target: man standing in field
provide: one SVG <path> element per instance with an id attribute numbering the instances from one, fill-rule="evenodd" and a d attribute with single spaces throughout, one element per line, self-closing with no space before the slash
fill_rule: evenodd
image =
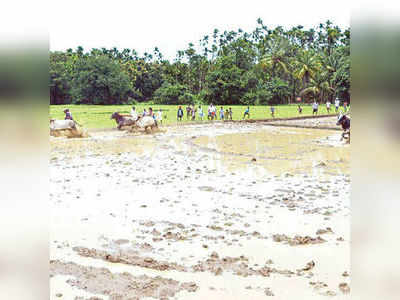
<path id="1" fill-rule="evenodd" d="M 201 106 L 199 105 L 198 109 L 198 113 L 201 121 L 203 121 L 203 118 L 204 114 Z"/>
<path id="2" fill-rule="evenodd" d="M 313 110 L 313 113 L 311 114 L 315 115 L 313 114 L 317 115 L 318 113 L 318 102 L 315 100 L 312 106 Z"/>
<path id="3" fill-rule="evenodd" d="M 330 112 L 331 102 L 328 100 L 326 103 L 326 107 L 328 115 Z"/>
<path id="4" fill-rule="evenodd" d="M 339 109 L 340 103 L 340 102 L 339 98 L 336 98 L 335 101 L 335 112 L 337 113 Z"/>
<path id="5" fill-rule="evenodd" d="M 177 113 L 177 119 L 178 121 L 182 121 L 183 114 L 184 114 L 181 106 L 179 106 Z"/>
<path id="6" fill-rule="evenodd" d="M 212 104 L 211 103 L 212 109 L 212 120 L 216 119 L 217 117 L 216 112 L 217 114 L 217 110 L 216 107 Z"/>
<path id="7" fill-rule="evenodd" d="M 243 117 L 244 120 L 247 115 L 248 119 L 250 118 L 250 113 L 249 109 L 250 111 L 249 107 L 250 106 L 248 106 L 245 111 Z"/>
<path id="8" fill-rule="evenodd" d="M 208 107 L 208 120 L 211 120 L 212 116 L 212 105 L 211 103 Z"/>
<path id="9" fill-rule="evenodd" d="M 221 105 L 220 112 L 220 120 L 224 120 L 224 110 L 222 106 Z"/>
<path id="10" fill-rule="evenodd" d="M 189 104 L 186 108 L 187 115 L 187 119 L 188 121 L 191 113 L 191 108 Z"/>
<path id="11" fill-rule="evenodd" d="M 230 120 L 232 120 L 233 112 L 232 113 L 232 109 L 230 106 L 229 111 L 229 116 Z"/>
<path id="12" fill-rule="evenodd" d="M 208 119 L 214 120 L 214 119 L 216 116 L 216 110 L 215 106 L 211 103 L 208 109 Z"/>
<path id="13" fill-rule="evenodd" d="M 275 110 L 274 106 L 272 106 L 270 107 L 271 115 L 274 119 L 275 115 L 274 117 Z"/>
<path id="14" fill-rule="evenodd" d="M 196 113 L 196 109 L 194 105 L 192 105 L 191 109 L 191 113 L 192 117 L 191 120 L 194 121 L 195 119 Z"/>

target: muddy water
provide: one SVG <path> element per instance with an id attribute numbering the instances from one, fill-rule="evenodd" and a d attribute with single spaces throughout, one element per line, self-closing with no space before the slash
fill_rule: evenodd
<path id="1" fill-rule="evenodd" d="M 260 124 L 217 124 L 186 126 L 182 128 L 168 128 L 165 132 L 152 135 L 134 135 L 123 132 L 98 132 L 88 139 L 71 140 L 51 139 L 52 157 L 50 163 L 52 220 L 50 253 L 52 261 L 51 299 L 89 299 L 91 295 L 103 299 L 128 299 L 135 295 L 140 299 L 166 298 L 173 299 L 261 299 L 272 293 L 275 299 L 324 299 L 330 295 L 336 299 L 348 298 L 337 286 L 350 280 L 343 273 L 349 270 L 349 188 L 348 161 L 349 147 L 339 142 L 339 132 L 307 129 L 278 128 Z M 289 240 L 307 237 L 320 241 L 315 244 L 293 245 L 275 240 L 274 235 L 282 235 Z M 104 278 L 109 278 L 107 290 L 101 289 Z M 127 290 L 127 280 L 134 289 Z M 311 261 L 315 264 L 310 268 L 305 268 Z"/>
<path id="2" fill-rule="evenodd" d="M 342 145 L 339 140 L 340 135 L 335 132 L 324 130 L 289 128 L 267 128 L 249 133 L 233 133 L 214 136 L 204 136 L 194 139 L 193 144 L 200 147 L 204 150 L 211 150 L 220 154 L 220 159 L 231 169 L 237 169 L 248 164 L 249 160 L 253 160 L 253 164 L 262 166 L 272 174 L 279 175 L 289 172 L 294 173 L 298 173 L 340 174 L 349 172 L 349 147 Z"/>
<path id="3" fill-rule="evenodd" d="M 133 152 L 140 155 L 144 153 L 152 152 L 156 149 L 157 145 L 152 137 L 150 136 L 127 134 L 123 132 L 103 132 L 99 133 L 92 133 L 90 138 L 69 139 L 61 138 L 51 138 L 51 148 L 52 146 L 51 158 L 61 155 L 63 155 L 67 158 L 86 157 L 100 155 L 104 155 L 124 153 Z"/>

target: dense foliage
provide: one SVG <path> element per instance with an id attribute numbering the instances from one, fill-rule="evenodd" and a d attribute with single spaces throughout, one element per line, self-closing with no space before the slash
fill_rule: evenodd
<path id="1" fill-rule="evenodd" d="M 197 47 L 191 43 L 186 50 L 178 51 L 176 58 L 172 61 L 165 59 L 157 46 L 152 54 L 146 53 L 141 57 L 134 49 L 93 49 L 86 53 L 82 47 L 72 50 L 50 52 L 50 104 L 125 104 L 150 100 L 156 103 L 165 104 L 203 103 L 252 105 L 265 104 L 283 104 L 295 102 L 297 97 L 301 97 L 304 101 L 325 101 L 337 97 L 350 101 L 350 29 L 343 30 L 328 21 L 317 28 L 307 30 L 300 26 L 285 30 L 281 27 L 271 29 L 264 25 L 261 19 L 257 19 L 257 29 L 249 33 L 242 30 L 221 32 L 217 30 L 201 39 Z"/>

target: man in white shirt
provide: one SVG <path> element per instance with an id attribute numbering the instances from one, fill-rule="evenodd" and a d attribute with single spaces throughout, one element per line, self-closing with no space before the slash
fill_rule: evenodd
<path id="1" fill-rule="evenodd" d="M 131 110 L 131 115 L 134 120 L 137 120 L 138 119 L 138 115 L 136 111 L 134 105 Z"/>
<path id="2" fill-rule="evenodd" d="M 162 111 L 160 108 L 157 114 L 157 121 L 161 122 L 159 123 L 162 124 Z"/>
<path id="3" fill-rule="evenodd" d="M 339 109 L 340 103 L 340 102 L 339 98 L 336 98 L 335 101 L 335 112 L 337 113 Z"/>
<path id="4" fill-rule="evenodd" d="M 328 100 L 326 103 L 326 107 L 328 115 L 330 112 L 331 102 Z"/>
<path id="5" fill-rule="evenodd" d="M 215 106 L 211 103 L 210 108 L 209 107 L 211 114 L 211 120 L 215 120 L 214 119 L 216 116 L 216 110 Z"/>
<path id="6" fill-rule="evenodd" d="M 313 116 L 314 114 L 317 115 L 318 113 L 318 105 L 317 101 L 314 101 L 313 106 L 312 104 L 313 112 Z"/>
<path id="7" fill-rule="evenodd" d="M 201 121 L 203 121 L 203 115 L 204 117 L 203 111 L 201 106 L 199 105 L 198 109 L 198 113 Z"/>
<path id="8" fill-rule="evenodd" d="M 209 121 L 212 117 L 212 104 L 210 104 L 208 108 L 208 119 Z"/>

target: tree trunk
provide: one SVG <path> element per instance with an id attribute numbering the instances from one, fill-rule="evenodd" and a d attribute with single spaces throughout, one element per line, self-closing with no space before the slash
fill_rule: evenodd
<path id="1" fill-rule="evenodd" d="M 293 77 L 292 79 L 293 83 L 292 97 L 292 101 L 293 103 L 296 99 L 295 100 L 296 96 L 296 81 Z"/>

